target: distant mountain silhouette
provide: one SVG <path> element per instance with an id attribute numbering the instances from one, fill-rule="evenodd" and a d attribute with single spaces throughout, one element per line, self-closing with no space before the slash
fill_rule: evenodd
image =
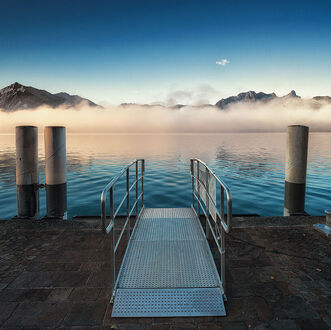
<path id="1" fill-rule="evenodd" d="M 268 93 L 251 91 L 239 93 L 237 96 L 232 96 L 224 98 L 219 101 L 214 105 L 210 104 L 190 105 L 180 104 L 169 105 L 159 104 L 149 104 L 127 103 L 123 103 L 119 105 L 122 107 L 128 107 L 133 106 L 149 108 L 151 107 L 155 107 L 178 110 L 185 107 L 196 108 L 202 108 L 215 107 L 219 109 L 226 109 L 231 106 L 235 104 L 260 102 L 264 103 L 276 101 L 283 103 L 294 102 L 298 105 L 302 104 L 308 101 L 308 103 L 312 108 L 317 109 L 323 106 L 323 103 L 331 103 L 331 96 L 316 96 L 310 99 L 302 99 L 300 96 L 299 97 L 293 89 L 291 92 L 283 96 L 278 96 L 274 93 Z"/>
<path id="2" fill-rule="evenodd" d="M 132 106 L 133 107 L 138 107 L 151 108 L 155 107 L 160 108 L 177 110 L 185 107 L 196 108 L 201 108 L 214 107 L 214 105 L 210 104 L 191 105 L 179 104 L 170 105 L 166 105 L 159 103 L 146 104 L 132 103 L 121 103 L 119 106 L 124 108 Z"/>
<path id="3" fill-rule="evenodd" d="M 67 93 L 63 92 L 52 94 L 44 90 L 37 89 L 32 87 L 24 86 L 16 82 L 0 90 L 0 109 L 7 111 L 11 111 L 29 109 L 33 109 L 43 105 L 55 108 L 60 106 L 67 107 L 73 107 L 83 103 L 93 107 L 102 107 L 89 100 L 76 95 L 71 95 Z M 194 105 L 176 104 L 167 106 L 159 103 L 146 104 L 130 103 L 123 103 L 119 105 L 123 108 L 133 106 L 148 108 L 156 107 L 168 109 L 179 110 L 184 107 L 197 108 L 215 107 L 219 109 L 226 109 L 234 104 L 262 102 L 265 103 L 277 100 L 281 102 L 294 102 L 298 103 L 307 101 L 298 96 L 293 89 L 289 94 L 280 97 L 273 93 L 269 93 L 251 91 L 239 93 L 237 96 L 231 96 L 220 100 L 214 105 L 208 104 Z M 331 103 L 331 96 L 316 96 L 309 100 L 311 107 L 317 109 L 321 107 L 326 103 Z"/>
<path id="4" fill-rule="evenodd" d="M 290 93 L 282 97 L 283 98 L 301 98 L 300 95 L 299 97 L 293 89 Z"/>
<path id="5" fill-rule="evenodd" d="M 163 105 L 158 103 L 154 104 L 147 104 L 131 103 L 122 103 L 118 106 L 126 108 L 127 107 L 144 107 L 148 108 L 155 107 L 166 107 Z"/>
<path id="6" fill-rule="evenodd" d="M 29 86 L 24 86 L 16 82 L 0 90 L 0 108 L 6 111 L 12 111 L 26 109 L 31 109 L 36 108 L 43 105 L 52 107 L 53 108 L 60 106 L 70 107 L 75 106 L 83 102 L 90 106 L 98 106 L 98 105 L 87 99 L 81 97 L 77 95 L 70 95 L 66 93 L 62 92 L 63 93 L 52 94 L 44 90 L 37 89 Z"/>
<path id="7" fill-rule="evenodd" d="M 323 101 L 329 103 L 331 103 L 331 97 L 329 96 L 316 96 L 312 98 L 313 100 L 318 101 Z"/>
<path id="8" fill-rule="evenodd" d="M 268 93 L 260 92 L 256 93 L 255 91 L 251 91 L 240 93 L 236 96 L 231 96 L 227 98 L 222 99 L 215 104 L 215 106 L 221 109 L 226 109 L 227 107 L 236 103 L 251 103 L 260 101 L 261 102 L 268 102 L 272 100 L 279 99 L 289 99 L 291 98 L 296 99 L 300 99 L 300 95 L 299 97 L 293 89 L 290 93 L 282 97 L 278 97 L 275 93 L 266 94 Z"/>

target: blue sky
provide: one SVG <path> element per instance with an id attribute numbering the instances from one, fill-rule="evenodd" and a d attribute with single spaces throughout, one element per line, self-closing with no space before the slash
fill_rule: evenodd
<path id="1" fill-rule="evenodd" d="M 121 0 L 104 1 L 64 0 L 50 1 L 18 0 L 14 1 L 0 0 L 1 15 L 0 28 L 0 89 L 15 81 L 54 92 L 65 91 L 87 97 L 96 102 L 107 102 L 113 104 L 124 102 L 150 102 L 170 100 L 177 97 L 176 102 L 215 102 L 220 98 L 250 90 L 274 92 L 281 95 L 295 89 L 299 95 L 306 97 L 317 95 L 331 95 L 331 1 L 213 1 Z M 229 63 L 221 65 L 215 63 L 226 59 Z"/>

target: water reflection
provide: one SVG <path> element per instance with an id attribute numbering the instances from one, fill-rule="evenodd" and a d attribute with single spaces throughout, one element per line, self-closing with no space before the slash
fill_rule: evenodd
<path id="1" fill-rule="evenodd" d="M 4 185 L 2 187 L 9 185 L 15 184 L 16 170 L 16 153 L 12 150 L 13 151 L 0 153 L 0 185 Z M 67 156 L 67 171 L 70 172 L 84 173 L 90 169 L 93 165 L 95 161 L 95 158 L 91 156 L 86 156 L 82 154 L 76 153 L 72 154 L 68 153 Z M 39 174 L 44 176 L 45 162 L 45 158 L 39 159 Z"/>
<path id="2" fill-rule="evenodd" d="M 136 158 L 146 158 L 145 199 L 147 206 L 160 207 L 189 206 L 191 199 L 190 191 L 189 158 L 199 158 L 208 163 L 213 170 L 227 182 L 234 196 L 234 213 L 258 213 L 262 215 L 282 214 L 283 196 L 285 140 L 285 134 L 276 133 L 246 134 L 173 134 L 163 135 L 143 134 L 89 135 L 67 134 L 67 162 L 68 206 L 69 216 L 80 214 L 99 214 L 99 198 L 102 187 L 127 163 Z M 307 211 L 314 214 L 321 214 L 328 203 L 328 189 L 331 179 L 330 157 L 331 133 L 326 134 L 311 134 L 308 172 Z M 0 218 L 9 218 L 16 213 L 15 168 L 15 135 L 0 135 L 0 197 L 1 203 Z M 40 182 L 44 182 L 44 157 L 43 136 L 39 135 Z M 45 192 L 41 192 L 41 215 L 44 211 Z M 118 186 L 118 192 L 123 191 Z"/>
<path id="3" fill-rule="evenodd" d="M 16 169 L 16 157 L 14 153 L 9 151 L 0 152 L 0 187 L 5 190 L 8 186 L 15 185 Z"/>

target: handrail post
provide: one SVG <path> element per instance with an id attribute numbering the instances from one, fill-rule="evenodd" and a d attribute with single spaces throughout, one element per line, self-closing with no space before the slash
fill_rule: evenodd
<path id="1" fill-rule="evenodd" d="M 129 181 L 129 166 L 126 171 L 126 190 L 127 198 L 126 209 L 127 217 L 129 218 L 130 214 L 130 202 Z M 131 228 L 130 218 L 129 220 L 128 218 L 127 231 L 127 238 L 129 241 Z"/>
<path id="2" fill-rule="evenodd" d="M 106 234 L 106 204 L 104 200 L 102 200 L 101 205 L 101 212 L 102 228 L 103 234 Z"/>
<path id="3" fill-rule="evenodd" d="M 226 285 L 225 268 L 225 232 L 223 227 L 221 225 L 221 279 L 224 291 L 225 294 L 226 289 Z"/>
<path id="4" fill-rule="evenodd" d="M 145 165 L 145 161 L 143 158 L 142 163 L 142 170 L 141 168 L 142 172 L 142 209 L 144 206 L 144 179 Z"/>
<path id="5" fill-rule="evenodd" d="M 138 177 L 138 161 L 136 161 L 136 200 L 135 198 L 136 204 L 136 219 L 137 221 L 138 213 L 138 206 L 139 208 L 138 201 L 138 190 L 139 186 Z"/>
<path id="6" fill-rule="evenodd" d="M 195 209 L 194 196 L 194 162 L 192 158 L 190 161 L 191 172 L 192 184 L 192 205 L 193 209 Z"/>
<path id="7" fill-rule="evenodd" d="M 225 221 L 224 216 L 224 189 L 222 185 L 221 188 L 221 201 L 220 205 L 221 209 L 221 220 Z"/>
<path id="8" fill-rule="evenodd" d="M 112 292 L 113 293 L 115 282 L 116 281 L 115 274 L 115 233 L 114 212 L 114 198 L 113 187 L 111 187 L 109 191 L 110 195 L 110 222 L 113 222 L 114 224 L 110 232 L 110 238 L 109 236 L 110 242 L 110 285 Z"/>
<path id="9" fill-rule="evenodd" d="M 227 202 L 227 221 L 226 221 L 228 228 L 229 231 L 231 227 L 232 213 L 232 201 L 231 196 L 230 198 Z"/>
<path id="10" fill-rule="evenodd" d="M 206 166 L 205 168 L 206 178 L 206 238 L 209 239 L 210 239 L 210 230 L 208 222 L 209 218 L 209 183 L 209 170 Z"/>
<path id="11" fill-rule="evenodd" d="M 198 210 L 198 216 L 200 219 L 200 184 L 199 171 L 200 173 L 199 166 L 199 161 L 197 161 L 197 184 L 198 200 L 197 204 Z"/>

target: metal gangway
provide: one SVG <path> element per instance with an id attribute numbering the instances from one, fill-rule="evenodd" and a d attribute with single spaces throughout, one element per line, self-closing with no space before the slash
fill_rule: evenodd
<path id="1" fill-rule="evenodd" d="M 229 232 L 232 213 L 232 201 L 230 191 L 226 185 L 205 163 L 198 159 L 191 159 L 190 168 L 192 183 L 192 204 L 190 208 L 144 208 L 144 185 L 145 163 L 144 159 L 137 159 L 128 165 L 106 185 L 101 195 L 101 218 L 104 235 L 110 235 L 110 246 L 109 255 L 111 266 L 109 277 L 110 284 L 113 294 L 111 300 L 113 304 L 112 317 L 161 317 L 192 316 L 226 316 L 224 304 L 225 296 L 225 233 Z M 115 256 L 125 231 L 128 239 L 126 250 L 119 270 L 116 275 Z M 219 276 L 207 239 L 213 238 L 221 256 L 221 267 Z M 126 218 L 117 240 L 115 240 L 115 222 L 122 207 L 126 207 Z M 120 184 L 121 177 L 125 184 L 125 193 L 116 209 L 114 203 L 115 184 Z M 205 231 L 200 221 L 200 213 L 204 214 L 206 222 Z M 225 216 L 225 198 L 226 194 L 227 213 Z M 135 215 L 135 223 L 132 229 L 131 222 Z"/>

